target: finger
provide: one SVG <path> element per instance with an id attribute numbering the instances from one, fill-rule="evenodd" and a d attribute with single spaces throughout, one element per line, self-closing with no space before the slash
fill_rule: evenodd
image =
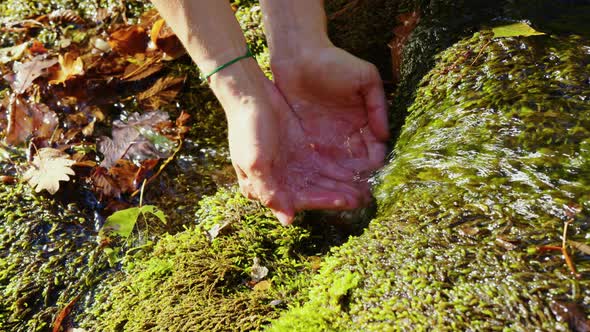
<path id="1" fill-rule="evenodd" d="M 270 168 L 265 172 L 254 172 L 248 179 L 253 191 L 262 204 L 270 209 L 280 222 L 284 226 L 291 224 L 295 215 L 295 210 L 288 194 L 285 190 L 278 185 L 278 183 L 272 174 L 272 169 Z"/>
<path id="2" fill-rule="evenodd" d="M 378 71 L 374 65 L 372 64 L 364 83 L 361 87 L 365 105 L 367 111 L 369 127 L 380 141 L 386 141 L 389 137 L 389 133 L 387 111 L 388 109 L 383 88 L 382 80 Z"/>
<path id="3" fill-rule="evenodd" d="M 369 161 L 369 167 L 373 170 L 377 169 L 383 166 L 386 152 L 386 146 L 384 142 L 379 141 L 371 131 L 364 127 L 365 128 L 361 128 L 361 135 L 365 143 Z"/>
<path id="4" fill-rule="evenodd" d="M 238 179 L 238 182 L 241 194 L 245 197 L 252 200 L 256 200 L 257 198 L 255 193 L 251 185 L 247 179 Z"/>
<path id="5" fill-rule="evenodd" d="M 354 168 L 343 167 L 339 165 L 333 161 L 325 159 L 320 161 L 321 163 L 321 167 L 319 171 L 319 174 L 324 177 L 344 182 L 349 182 L 353 181 L 355 177 L 355 173 Z"/>
<path id="6" fill-rule="evenodd" d="M 233 164 L 237 176 L 239 188 L 242 195 L 247 198 L 250 199 L 256 199 L 256 197 L 253 189 L 252 186 L 245 173 L 237 164 Z"/>
<path id="7" fill-rule="evenodd" d="M 319 190 L 300 192 L 296 193 L 294 204 L 296 210 L 317 210 L 324 209 L 343 210 L 347 209 L 347 198 L 345 194 L 328 191 Z"/>
<path id="8" fill-rule="evenodd" d="M 295 215 L 295 211 L 287 195 L 282 195 L 277 199 L 281 201 L 279 204 L 280 208 L 274 208 L 270 207 L 270 209 L 275 216 L 283 226 L 287 226 L 293 223 Z"/>
<path id="9" fill-rule="evenodd" d="M 281 191 L 270 194 L 273 196 L 270 198 L 265 198 L 265 204 L 272 212 L 282 225 L 285 226 L 289 225 L 292 223 L 295 216 L 295 211 L 286 192 Z"/>
<path id="10" fill-rule="evenodd" d="M 363 194 L 360 188 L 355 188 L 355 186 L 351 184 L 337 181 L 330 179 L 325 178 L 321 178 L 314 181 L 314 186 L 320 190 L 331 191 L 335 193 L 339 193 L 343 194 L 346 200 L 346 204 L 345 208 L 349 209 L 353 209 L 359 206 L 364 200 Z"/>

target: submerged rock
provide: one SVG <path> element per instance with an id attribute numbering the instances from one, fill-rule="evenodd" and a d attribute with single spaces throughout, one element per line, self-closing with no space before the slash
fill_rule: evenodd
<path id="1" fill-rule="evenodd" d="M 389 164 L 380 174 L 376 194 L 379 207 L 377 217 L 362 235 L 350 240 L 327 258 L 310 291 L 310 300 L 304 306 L 293 308 L 274 324 L 271 330 L 284 331 L 422 329 L 490 330 L 495 329 L 540 330 L 567 330 L 568 323 L 551 311 L 553 301 L 577 303 L 586 309 L 590 307 L 590 267 L 586 253 L 573 249 L 568 241 L 586 242 L 590 225 L 590 61 L 590 42 L 578 36 L 560 37 L 547 36 L 496 38 L 487 30 L 459 42 L 439 55 L 435 68 L 423 79 Z M 543 246 L 561 246 L 566 225 L 567 245 L 578 275 L 573 275 L 560 251 L 545 251 Z"/>

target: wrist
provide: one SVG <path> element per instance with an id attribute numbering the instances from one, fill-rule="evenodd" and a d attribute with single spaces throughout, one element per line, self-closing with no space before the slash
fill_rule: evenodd
<path id="1" fill-rule="evenodd" d="M 321 30 L 310 30 L 309 28 L 293 28 L 283 34 L 283 36 L 277 40 L 270 40 L 269 42 L 270 58 L 271 62 L 280 62 L 282 61 L 296 59 L 307 54 L 312 53 L 316 50 L 332 47 L 334 46 L 330 40 L 326 32 Z"/>
<path id="2" fill-rule="evenodd" d="M 260 3 L 262 8 L 265 31 L 270 49 L 271 60 L 280 61 L 297 57 L 306 50 L 333 46 L 327 34 L 327 20 L 323 6 L 323 0 L 261 0 Z"/>
<path id="3" fill-rule="evenodd" d="M 229 119 L 232 112 L 239 112 L 249 108 L 247 105 L 252 104 L 253 100 L 263 97 L 265 93 L 266 86 L 265 82 L 267 79 L 254 58 L 250 57 L 241 60 L 221 70 L 213 75 L 209 79 L 209 85 L 222 105 L 226 114 Z"/>

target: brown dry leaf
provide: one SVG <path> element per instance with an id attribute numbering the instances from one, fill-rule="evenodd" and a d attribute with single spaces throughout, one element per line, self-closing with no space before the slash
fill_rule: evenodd
<path id="1" fill-rule="evenodd" d="M 140 161 L 148 159 L 161 158 L 167 158 L 170 154 L 170 148 L 166 146 L 170 141 L 155 132 L 154 127 L 160 123 L 169 121 L 169 117 L 167 113 L 158 111 L 142 114 L 134 113 L 129 117 L 127 123 L 117 120 L 113 122 L 112 138 L 104 137 L 100 138 L 99 150 L 104 156 L 101 166 L 109 168 L 119 159 L 126 158 Z"/>
<path id="2" fill-rule="evenodd" d="M 94 189 L 94 191 L 100 194 L 100 199 L 111 197 L 119 198 L 121 194 L 121 190 L 118 186 L 116 182 L 108 173 L 108 169 L 98 166 L 91 175 L 91 179 Z"/>
<path id="3" fill-rule="evenodd" d="M 139 26 L 131 26 L 116 31 L 111 34 L 108 42 L 111 46 L 114 51 L 123 54 L 127 54 L 132 55 L 138 53 L 143 53 L 147 48 L 149 39 L 147 35 L 146 31 L 143 27 Z"/>
<path id="4" fill-rule="evenodd" d="M 25 142 L 29 137 L 33 136 L 41 138 L 46 138 L 52 135 L 59 122 L 57 115 L 44 104 L 35 104 L 27 103 L 19 97 L 13 95 L 10 99 L 7 112 L 8 116 L 8 122 L 6 130 L 5 139 L 6 143 L 12 145 L 18 145 Z"/>
<path id="5" fill-rule="evenodd" d="M 11 61 L 15 61 L 20 59 L 24 54 L 27 48 L 27 42 L 14 46 L 3 48 L 0 49 L 0 62 L 1 64 L 5 64 Z"/>
<path id="6" fill-rule="evenodd" d="M 58 63 L 58 59 L 45 59 L 44 55 L 39 55 L 24 63 L 18 62 L 14 62 L 13 69 L 14 74 L 3 76 L 10 83 L 12 88 L 17 94 L 21 94 L 30 87 L 35 79 L 44 74 L 47 69 Z"/>
<path id="7" fill-rule="evenodd" d="M 34 40 L 32 44 L 28 49 L 30 53 L 35 54 L 44 54 L 48 52 L 43 43 L 39 42 L 38 40 Z"/>
<path id="8" fill-rule="evenodd" d="M 186 53 L 186 51 L 182 44 L 170 27 L 166 23 L 163 18 L 154 23 L 150 32 L 150 37 L 152 44 L 159 49 L 164 52 L 164 60 L 173 60 L 178 58 Z"/>
<path id="9" fill-rule="evenodd" d="M 184 83 L 185 77 L 178 77 L 168 76 L 159 79 L 147 90 L 137 95 L 138 101 L 145 107 L 149 109 L 157 109 L 162 105 L 172 103 L 182 88 Z"/>
<path id="10" fill-rule="evenodd" d="M 71 167 L 75 162 L 75 161 L 69 158 L 69 155 L 59 150 L 51 148 L 41 148 L 34 158 L 31 167 L 24 175 L 23 179 L 33 186 L 36 192 L 46 190 L 53 195 L 59 190 L 59 181 L 69 181 L 69 175 L 74 175 L 75 173 Z"/>
<path id="11" fill-rule="evenodd" d="M 115 182 L 121 193 L 131 193 L 136 190 L 135 182 L 135 178 L 138 171 L 139 167 L 132 162 L 124 159 L 120 159 L 109 169 L 108 173 Z"/>
<path id="12" fill-rule="evenodd" d="M 158 72 L 163 68 L 163 64 L 158 62 L 160 60 L 159 57 L 146 58 L 148 59 L 140 65 L 132 63 L 127 66 L 123 75 L 121 79 L 125 81 L 137 81 L 148 77 Z"/>
<path id="13" fill-rule="evenodd" d="M 393 29 L 394 39 L 387 45 L 391 48 L 391 52 L 393 71 L 393 78 L 396 83 L 400 80 L 403 49 L 412 33 L 420 21 L 420 13 L 417 11 L 411 11 L 413 12 L 403 13 L 396 16 L 397 26 Z"/>
<path id="14" fill-rule="evenodd" d="M 64 83 L 68 80 L 76 76 L 83 75 L 84 73 L 84 64 L 81 57 L 78 57 L 72 53 L 68 52 L 63 57 L 60 53 L 59 58 L 60 70 L 56 72 L 52 80 L 49 81 L 49 84 L 57 84 Z"/>
<path id="15" fill-rule="evenodd" d="M 60 9 L 52 12 L 48 15 L 49 20 L 55 23 L 67 24 L 72 23 L 76 24 L 80 24 L 80 25 L 85 23 L 85 21 L 82 17 L 78 15 L 78 13 L 70 9 Z"/>

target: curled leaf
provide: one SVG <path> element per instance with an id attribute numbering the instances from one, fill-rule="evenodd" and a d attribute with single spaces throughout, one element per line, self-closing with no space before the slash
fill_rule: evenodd
<path id="1" fill-rule="evenodd" d="M 149 39 L 146 32 L 144 28 L 140 26 L 130 26 L 132 27 L 127 27 L 114 32 L 110 36 L 109 41 L 108 41 L 113 50 L 119 53 L 124 54 L 128 54 L 133 55 L 133 54 L 145 52 L 146 48 L 147 48 Z"/>
<path id="2" fill-rule="evenodd" d="M 265 278 L 268 274 L 269 270 L 267 267 L 260 265 L 260 260 L 256 257 L 255 257 L 253 262 L 253 266 L 251 268 L 250 273 L 250 277 L 251 277 L 253 281 L 258 282 Z"/>
<path id="3" fill-rule="evenodd" d="M 185 77 L 177 77 L 169 76 L 158 79 L 149 89 L 137 95 L 138 101 L 144 106 L 149 109 L 158 109 L 162 105 L 172 103 L 180 91 L 184 83 Z"/>
<path id="4" fill-rule="evenodd" d="M 101 166 L 109 168 L 119 159 L 124 158 L 138 160 L 155 159 L 167 157 L 171 151 L 170 147 L 175 144 L 164 136 L 158 134 L 154 128 L 162 122 L 170 121 L 167 113 L 158 111 L 143 114 L 135 113 L 130 116 L 127 122 L 118 120 L 113 122 L 113 138 L 102 137 L 99 146 L 99 150 L 104 156 Z"/>
<path id="5" fill-rule="evenodd" d="M 56 72 L 52 80 L 49 81 L 49 84 L 58 84 L 63 83 L 72 78 L 84 74 L 84 64 L 81 58 L 69 52 L 62 56 L 60 53 L 59 58 L 60 70 Z"/>
<path id="6" fill-rule="evenodd" d="M 75 174 L 71 167 L 76 162 L 68 157 L 69 155 L 59 150 L 51 148 L 41 148 L 34 158 L 31 166 L 23 176 L 24 180 L 28 181 L 35 189 L 36 193 L 46 189 L 53 196 L 59 189 L 59 181 L 69 181 L 69 176 Z"/>

